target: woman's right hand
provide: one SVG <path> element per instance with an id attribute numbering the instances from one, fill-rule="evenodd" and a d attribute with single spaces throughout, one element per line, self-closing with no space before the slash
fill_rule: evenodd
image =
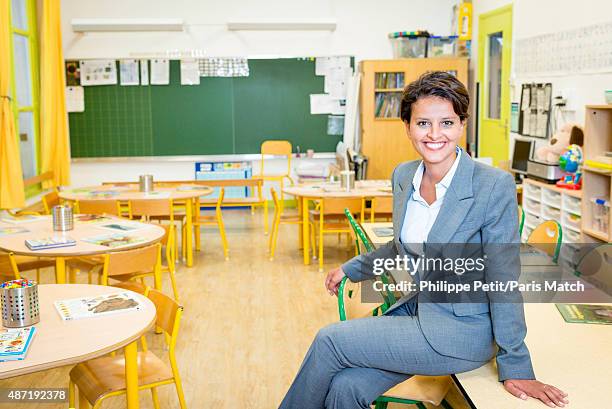
<path id="1" fill-rule="evenodd" d="M 330 295 L 337 295 L 339 286 L 345 274 L 341 267 L 338 267 L 328 272 L 325 282 L 325 286 L 328 291 Z"/>

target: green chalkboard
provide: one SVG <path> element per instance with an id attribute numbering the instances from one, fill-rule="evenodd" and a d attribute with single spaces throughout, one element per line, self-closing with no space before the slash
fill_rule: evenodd
<path id="1" fill-rule="evenodd" d="M 299 145 L 301 150 L 312 149 L 318 152 L 333 151 L 341 137 L 327 135 L 327 115 L 311 115 L 309 94 L 323 93 L 324 77 L 315 75 L 315 62 L 310 59 L 271 59 L 267 60 L 249 60 L 250 75 L 246 77 L 220 78 L 202 77 L 199 86 L 180 86 L 180 61 L 170 61 L 170 86 L 126 86 L 114 85 L 85 87 L 85 112 L 69 114 L 72 157 L 79 157 L 193 155 L 247 153 L 259 152 L 262 141 L 269 139 L 286 139 L 291 141 L 295 149 Z"/>

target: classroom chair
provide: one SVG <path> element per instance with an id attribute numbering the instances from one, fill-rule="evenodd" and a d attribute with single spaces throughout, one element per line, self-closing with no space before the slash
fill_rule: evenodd
<path id="1" fill-rule="evenodd" d="M 523 206 L 518 206 L 518 210 L 519 228 L 519 237 L 522 237 L 523 227 L 524 227 L 525 215 L 524 211 L 522 207 Z"/>
<path id="2" fill-rule="evenodd" d="M 53 188 L 51 191 L 42 196 L 42 201 L 45 213 L 45 214 L 50 215 L 53 207 L 60 204 L 61 202 L 57 188 Z"/>
<path id="3" fill-rule="evenodd" d="M 377 218 L 381 218 L 387 221 L 391 220 L 393 211 L 393 197 L 375 197 L 371 199 L 370 212 L 370 222 L 375 222 Z"/>
<path id="4" fill-rule="evenodd" d="M 20 271 L 17 264 L 16 259 L 13 253 L 0 253 L 0 282 L 4 282 L 21 278 Z"/>
<path id="5" fill-rule="evenodd" d="M 271 188 L 270 190 L 274 205 L 275 210 L 274 212 L 271 235 L 269 239 L 269 248 L 270 260 L 273 261 L 278 237 L 278 232 L 280 224 L 296 224 L 300 226 L 302 225 L 302 218 L 299 212 L 288 214 L 284 214 L 284 208 L 281 201 L 280 201 L 274 188 Z M 300 234 L 299 242 L 301 246 L 302 235 Z M 312 247 L 314 252 L 314 242 Z M 312 234 L 311 237 L 315 237 Z"/>
<path id="6" fill-rule="evenodd" d="M 261 155 L 261 160 L 260 173 L 259 177 L 265 181 L 271 181 L 279 183 L 280 195 L 280 201 L 284 204 L 284 184 L 285 180 L 289 181 L 290 185 L 294 184 L 293 180 L 290 175 L 291 173 L 291 167 L 292 145 L 288 140 L 266 140 L 261 145 L 260 151 Z M 266 175 L 264 167 L 265 161 L 265 155 L 273 155 L 286 157 L 286 166 L 280 173 L 272 175 L 270 174 Z M 264 200 L 264 233 L 268 234 L 269 228 L 268 221 L 268 202 Z M 255 206 L 251 206 L 253 212 Z"/>
<path id="7" fill-rule="evenodd" d="M 562 230 L 561 226 L 557 221 L 551 220 L 547 220 L 538 225 L 530 234 L 527 240 L 528 244 L 544 252 L 549 255 L 554 263 L 557 263 L 562 241 Z"/>
<path id="8" fill-rule="evenodd" d="M 309 211 L 309 221 L 315 228 L 311 230 L 311 234 L 318 238 L 318 246 L 319 271 L 323 271 L 323 250 L 324 246 L 323 239 L 324 234 L 329 234 L 336 233 L 339 237 L 343 233 L 350 234 L 352 230 L 344 218 L 344 208 L 348 208 L 352 214 L 359 214 L 362 221 L 364 213 L 364 200 L 360 198 L 325 198 L 320 200 L 315 209 Z"/>
<path id="9" fill-rule="evenodd" d="M 75 202 L 74 206 L 76 213 L 98 215 L 109 214 L 107 215 L 121 216 L 122 214 L 120 205 L 119 201 L 101 200 L 79 200 Z"/>
<path id="10" fill-rule="evenodd" d="M 390 402 L 408 405 L 415 405 L 420 409 L 426 409 L 425 402 L 437 406 L 441 405 L 447 409 L 452 409 L 451 405 L 444 399 L 451 385 L 451 376 L 422 376 L 416 375 L 393 387 L 375 400 L 375 409 L 386 409 Z M 375 303 L 366 303 L 361 300 L 361 283 L 353 283 L 345 276 L 340 283 L 338 294 L 338 308 L 341 321 L 358 318 L 381 315 L 385 304 Z"/>
<path id="11" fill-rule="evenodd" d="M 156 387 L 174 383 L 181 409 L 187 409 L 181 380 L 176 360 L 175 352 L 178 335 L 179 327 L 183 311 L 183 307 L 174 300 L 157 290 L 144 290 L 144 294 L 154 303 L 157 311 L 156 325 L 164 332 L 168 348 L 169 366 L 156 355 L 148 349 L 145 341 L 142 346 L 142 350 L 138 352 L 138 377 L 139 389 L 150 389 L 154 408 L 159 409 L 160 405 Z M 98 358 L 76 365 L 70 372 L 69 395 L 69 406 L 75 406 L 76 395 L 78 390 L 79 399 L 84 405 L 79 405 L 80 409 L 91 404 L 96 409 L 100 407 L 103 401 L 109 397 L 121 395 L 126 393 L 125 377 L 125 361 L 123 356 L 116 355 Z"/>
<path id="12" fill-rule="evenodd" d="M 195 213 L 194 211 L 194 221 L 193 223 L 196 234 L 195 240 L 196 244 L 196 249 L 200 250 L 200 227 L 214 225 L 218 226 L 219 231 L 221 238 L 225 260 L 229 260 L 229 248 L 222 215 L 222 205 L 224 200 L 225 192 L 224 188 L 220 188 L 218 198 L 215 205 L 215 215 L 200 215 L 200 209 L 199 202 L 197 202 L 197 208 Z M 183 252 L 186 250 L 183 247 Z"/>

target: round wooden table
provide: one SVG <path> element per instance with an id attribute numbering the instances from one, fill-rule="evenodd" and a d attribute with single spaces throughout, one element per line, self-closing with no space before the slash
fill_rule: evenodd
<path id="1" fill-rule="evenodd" d="M 95 285 L 75 284 L 51 284 L 38 286 L 40 313 L 40 322 L 35 324 L 36 332 L 25 359 L 21 361 L 1 362 L 0 367 L 0 379 L 8 378 L 81 362 L 101 356 L 124 347 L 126 364 L 127 408 L 138 408 L 137 343 L 138 338 L 154 326 L 156 314 L 155 306 L 149 299 L 139 294 L 130 292 L 143 307 L 138 310 L 91 318 L 68 321 L 63 321 L 56 310 L 53 303 L 58 300 L 100 295 L 129 291 L 119 288 Z"/>
<path id="2" fill-rule="evenodd" d="M 213 192 L 212 188 L 204 186 L 187 184 L 175 186 L 169 186 L 165 187 L 155 186 L 155 191 L 148 193 L 140 192 L 137 184 L 121 184 L 119 185 L 109 185 L 93 186 L 78 188 L 68 188 L 59 192 L 59 196 L 64 200 L 70 201 L 89 200 L 109 200 L 123 202 L 127 202 L 131 200 L 154 200 L 167 199 L 176 202 L 185 202 L 185 216 L 186 220 L 185 224 L 186 240 L 186 265 L 190 268 L 193 264 L 193 219 L 195 199 L 199 197 L 209 195 Z"/>
<path id="3" fill-rule="evenodd" d="M 291 196 L 295 196 L 298 203 L 299 210 L 302 215 L 302 222 L 300 226 L 300 232 L 302 236 L 304 264 L 308 265 L 310 262 L 309 252 L 310 248 L 308 216 L 308 202 L 311 200 L 319 200 L 327 198 L 361 198 L 390 197 L 392 196 L 390 180 L 364 180 L 355 182 L 355 188 L 348 191 L 341 188 L 340 183 L 315 183 L 299 184 L 283 188 L 283 192 Z"/>
<path id="4" fill-rule="evenodd" d="M 35 257 L 51 257 L 56 259 L 56 282 L 63 285 L 66 281 L 66 259 L 73 257 L 98 255 L 116 251 L 120 251 L 142 247 L 158 242 L 163 238 L 165 231 L 162 227 L 152 224 L 146 224 L 110 216 L 106 216 L 108 220 L 101 222 L 78 222 L 79 215 L 75 215 L 74 230 L 63 232 L 54 231 L 51 216 L 41 216 L 38 220 L 17 224 L 0 221 L 0 227 L 22 227 L 28 231 L 0 237 L 0 250 L 20 255 Z M 144 227 L 134 231 L 122 233 L 128 236 L 136 236 L 145 240 L 140 242 L 112 248 L 83 241 L 83 239 L 107 234 L 113 234 L 111 230 L 101 228 L 100 226 L 115 222 L 128 223 Z M 69 237 L 76 240 L 76 245 L 72 246 L 41 250 L 30 250 L 25 243 L 25 239 L 42 239 L 47 237 Z M 116 231 L 114 233 L 122 232 Z"/>

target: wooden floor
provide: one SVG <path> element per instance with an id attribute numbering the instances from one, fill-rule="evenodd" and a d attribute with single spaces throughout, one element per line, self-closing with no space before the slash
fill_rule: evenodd
<path id="1" fill-rule="evenodd" d="M 203 250 L 196 254 L 194 268 L 180 267 L 177 274 L 181 299 L 185 308 L 177 349 L 177 358 L 183 381 L 188 408 L 260 409 L 277 408 L 292 380 L 318 328 L 338 320 L 336 299 L 324 290 L 324 273 L 319 273 L 317 263 L 304 267 L 297 243 L 297 225 L 281 225 L 275 261 L 268 261 L 267 238 L 263 233 L 263 217 L 258 213 L 253 216 L 247 210 L 227 210 L 224 215 L 230 248 L 230 260 L 225 262 L 218 231 L 211 227 L 203 232 Z M 0 388 L 67 387 L 69 366 L 2 381 Z M 327 269 L 338 265 L 355 254 L 344 238 L 339 246 L 336 234 L 326 237 L 325 257 Z M 161 407 L 167 409 L 179 408 L 174 388 L 170 385 L 159 388 Z M 447 398 L 455 409 L 469 408 L 454 387 Z M 45 409 L 66 408 L 68 404 L 18 404 L 19 409 Z M 162 337 L 151 334 L 149 342 L 156 354 L 164 354 Z M 125 399 L 119 397 L 106 400 L 103 408 L 125 408 Z M 142 391 L 140 399 L 142 408 L 152 408 L 150 393 Z M 52 270 L 43 275 L 42 282 L 52 282 Z M 13 408 L 17 405 L 0 403 L 0 408 Z M 394 408 L 415 408 L 415 406 L 389 405 Z M 169 282 L 164 280 L 165 291 L 170 294 Z"/>

